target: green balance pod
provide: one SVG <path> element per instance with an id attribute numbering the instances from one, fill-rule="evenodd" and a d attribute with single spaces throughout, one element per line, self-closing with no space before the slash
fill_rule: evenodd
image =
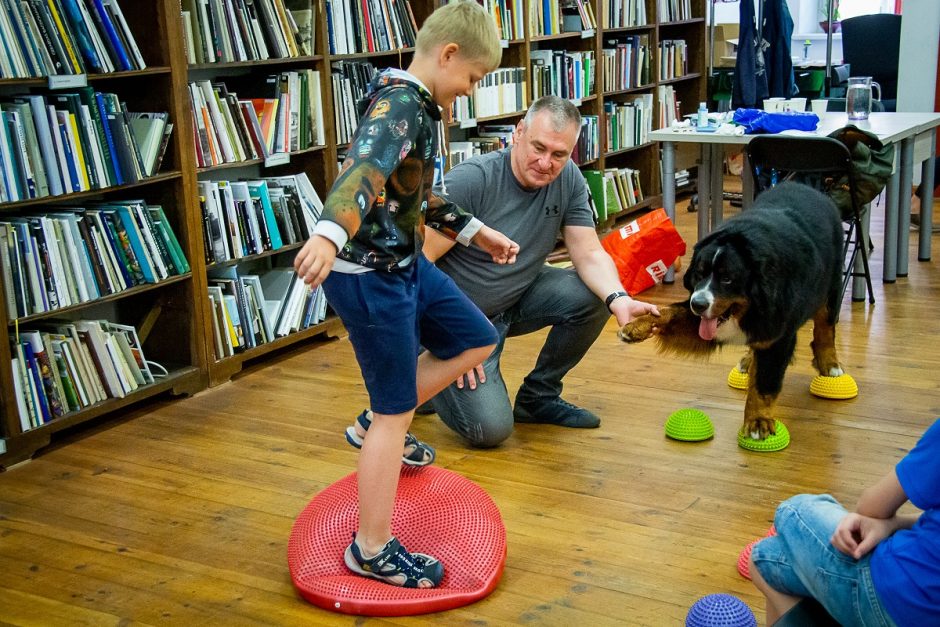
<path id="1" fill-rule="evenodd" d="M 788 446 L 790 442 L 790 436 L 788 431 L 783 423 L 778 420 L 775 422 L 776 428 L 776 434 L 768 436 L 765 440 L 754 440 L 749 435 L 738 432 L 738 445 L 745 449 L 758 452 L 773 452 L 782 450 Z"/>
<path id="2" fill-rule="evenodd" d="M 689 408 L 683 408 L 670 415 L 665 424 L 665 430 L 666 436 L 674 440 L 687 441 L 702 441 L 712 438 L 715 432 L 713 424 L 708 416 L 700 410 Z"/>

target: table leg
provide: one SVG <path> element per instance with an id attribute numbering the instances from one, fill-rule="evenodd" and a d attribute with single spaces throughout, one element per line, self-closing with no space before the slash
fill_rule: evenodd
<path id="1" fill-rule="evenodd" d="M 896 149 L 894 168 L 886 187 L 885 212 L 884 222 L 883 283 L 895 283 L 897 276 L 897 270 L 898 214 L 900 175 L 899 152 Z"/>
<path id="2" fill-rule="evenodd" d="M 742 211 L 749 210 L 753 203 L 755 195 L 755 184 L 752 169 L 745 149 L 743 153 L 742 188 Z"/>
<path id="3" fill-rule="evenodd" d="M 921 207 L 920 214 L 921 223 L 919 230 L 918 261 L 929 261 L 931 257 L 933 189 L 937 181 L 934 181 L 936 144 L 936 130 L 931 135 L 931 142 L 930 157 L 923 163 L 920 190 Z"/>
<path id="4" fill-rule="evenodd" d="M 897 241 L 897 277 L 904 277 L 908 276 L 908 264 L 910 235 L 909 231 L 911 207 L 910 203 L 912 188 L 914 137 L 903 139 L 901 145 L 899 198 L 897 222 L 898 226 Z"/>
<path id="5" fill-rule="evenodd" d="M 697 241 L 701 240 L 710 232 L 711 200 L 711 148 L 709 144 L 703 143 L 700 147 L 700 161 L 697 176 L 698 212 L 698 234 Z"/>
<path id="6" fill-rule="evenodd" d="M 662 156 L 662 172 L 663 170 L 662 193 L 663 205 L 668 217 L 672 220 L 674 225 L 676 221 L 676 210 L 675 201 L 676 197 L 675 176 L 675 146 L 674 142 L 661 142 Z M 674 282 L 674 270 L 671 266 L 667 271 L 664 279 L 664 283 L 670 284 Z"/>
<path id="7" fill-rule="evenodd" d="M 857 275 L 853 277 L 852 286 L 852 302 L 858 302 L 865 301 L 867 296 L 867 284 L 864 277 L 864 265 L 860 251 L 853 264 L 853 271 Z M 868 246 L 869 242 L 871 215 L 871 207 L 868 203 L 864 208 L 861 221 L 860 230 L 861 230 L 860 237 L 863 246 Z M 869 268 L 871 264 L 871 260 L 869 257 Z"/>
<path id="8" fill-rule="evenodd" d="M 711 206 L 711 231 L 717 228 L 723 223 L 723 181 L 724 147 L 722 144 L 712 144 L 711 167 L 711 184 L 710 188 L 712 201 Z"/>

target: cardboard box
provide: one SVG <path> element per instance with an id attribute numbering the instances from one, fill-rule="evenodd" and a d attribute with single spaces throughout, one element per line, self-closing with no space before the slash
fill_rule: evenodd
<path id="1" fill-rule="evenodd" d="M 734 67 L 739 33 L 739 24 L 735 23 L 723 23 L 715 25 L 714 37 L 713 62 L 713 67 Z"/>

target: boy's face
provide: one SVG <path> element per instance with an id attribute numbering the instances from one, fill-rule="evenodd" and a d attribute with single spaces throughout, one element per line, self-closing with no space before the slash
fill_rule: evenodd
<path id="1" fill-rule="evenodd" d="M 463 95 L 470 96 L 474 87 L 490 70 L 489 66 L 478 60 L 471 61 L 465 58 L 459 51 L 455 44 L 448 44 L 441 49 L 440 58 L 440 74 L 435 86 L 434 99 L 437 104 L 446 109 L 452 105 L 456 97 Z"/>

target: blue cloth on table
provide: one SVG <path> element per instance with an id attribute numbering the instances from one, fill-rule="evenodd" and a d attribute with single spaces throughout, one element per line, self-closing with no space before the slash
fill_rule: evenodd
<path id="1" fill-rule="evenodd" d="M 746 134 L 767 133 L 777 133 L 787 130 L 814 131 L 817 127 L 819 120 L 818 116 L 811 112 L 769 112 L 758 109 L 739 108 L 735 110 L 733 117 L 734 123 L 744 126 Z"/>

